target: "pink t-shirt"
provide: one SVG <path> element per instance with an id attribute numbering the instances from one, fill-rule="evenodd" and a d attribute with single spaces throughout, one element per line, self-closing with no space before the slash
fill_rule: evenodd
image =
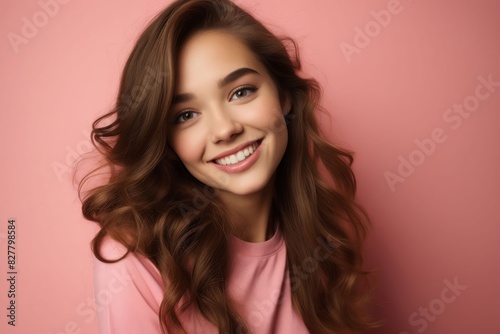
<path id="1" fill-rule="evenodd" d="M 259 243 L 246 242 L 233 236 L 229 239 L 230 255 L 230 272 L 228 278 L 228 293 L 235 302 L 239 313 L 244 318 L 251 333 L 271 333 L 296 334 L 309 333 L 302 320 L 292 307 L 290 283 L 286 260 L 286 246 L 280 230 L 278 228 L 276 234 L 269 240 Z M 158 316 L 159 307 L 163 297 L 163 284 L 159 272 L 150 260 L 138 254 L 129 253 L 126 258 L 116 263 L 108 264 L 94 259 L 94 289 L 98 322 L 101 334 L 161 334 Z M 187 333 L 218 333 L 217 329 L 202 317 L 193 306 L 179 316 Z M 103 245 L 102 254 L 109 259 L 117 258 L 125 253 L 125 247 L 108 237 Z"/>

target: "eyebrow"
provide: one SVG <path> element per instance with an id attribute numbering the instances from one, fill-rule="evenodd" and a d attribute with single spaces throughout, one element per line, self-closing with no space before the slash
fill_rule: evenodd
<path id="1" fill-rule="evenodd" d="M 230 73 L 223 78 L 217 81 L 218 88 L 222 88 L 228 85 L 237 80 L 241 77 L 248 74 L 255 74 L 260 75 L 260 73 L 253 69 L 244 67 L 245 68 L 240 68 Z M 181 93 L 183 94 L 178 94 L 174 96 L 172 102 L 172 106 L 180 103 L 188 102 L 195 99 L 195 95 L 191 93 Z"/>

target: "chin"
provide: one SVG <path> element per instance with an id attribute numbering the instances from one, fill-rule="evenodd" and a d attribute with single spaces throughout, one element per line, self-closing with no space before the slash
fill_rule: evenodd
<path id="1" fill-rule="evenodd" d="M 264 180 L 257 181 L 251 180 L 252 181 L 247 183 L 245 182 L 239 182 L 237 184 L 230 182 L 230 186 L 220 190 L 225 193 L 230 194 L 241 196 L 246 196 L 262 192 L 272 191 L 269 180 L 268 179 Z"/>

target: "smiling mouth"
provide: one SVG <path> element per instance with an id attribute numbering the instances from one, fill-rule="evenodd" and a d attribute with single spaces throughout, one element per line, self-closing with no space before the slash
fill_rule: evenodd
<path id="1" fill-rule="evenodd" d="M 228 165 L 233 165 L 245 160 L 252 155 L 261 143 L 262 139 L 251 144 L 246 147 L 235 153 L 219 159 L 213 160 L 216 164 L 225 166 Z"/>

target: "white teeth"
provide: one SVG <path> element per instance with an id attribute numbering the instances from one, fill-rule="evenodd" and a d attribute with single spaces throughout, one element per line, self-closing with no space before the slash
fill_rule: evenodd
<path id="1" fill-rule="evenodd" d="M 215 160 L 216 163 L 222 165 L 228 165 L 235 164 L 246 159 L 249 156 L 255 151 L 258 145 L 259 144 L 255 143 L 246 148 L 237 152 L 237 153 L 228 156 L 220 159 Z"/>

